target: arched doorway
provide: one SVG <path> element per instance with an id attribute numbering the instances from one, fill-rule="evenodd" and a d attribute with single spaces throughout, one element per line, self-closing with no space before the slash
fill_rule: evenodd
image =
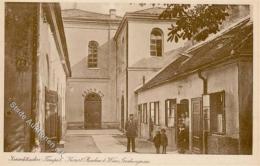
<path id="1" fill-rule="evenodd" d="M 87 129 L 97 129 L 101 128 L 101 99 L 99 95 L 95 93 L 90 93 L 85 97 L 84 108 L 84 128 Z"/>

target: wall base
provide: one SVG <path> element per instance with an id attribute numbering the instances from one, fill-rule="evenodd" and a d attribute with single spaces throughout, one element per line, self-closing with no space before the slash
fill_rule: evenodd
<path id="1" fill-rule="evenodd" d="M 236 139 L 224 136 L 220 136 L 210 135 L 212 136 L 208 136 L 208 149 L 207 147 L 208 154 L 238 154 L 238 139 Z"/>

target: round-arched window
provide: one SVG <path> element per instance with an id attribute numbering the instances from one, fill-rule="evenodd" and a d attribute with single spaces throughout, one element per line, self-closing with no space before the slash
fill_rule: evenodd
<path id="1" fill-rule="evenodd" d="M 162 51 L 163 45 L 162 47 L 163 41 L 162 43 L 163 39 L 163 34 L 161 30 L 162 29 L 156 28 L 154 28 L 151 33 L 150 40 L 150 55 L 153 56 L 162 56 Z"/>

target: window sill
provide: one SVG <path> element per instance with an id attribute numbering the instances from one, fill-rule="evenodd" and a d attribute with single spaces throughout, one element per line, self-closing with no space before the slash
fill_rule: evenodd
<path id="1" fill-rule="evenodd" d="M 100 68 L 87 68 L 90 70 L 100 70 Z"/>
<path id="2" fill-rule="evenodd" d="M 223 133 L 213 132 L 208 133 L 213 136 L 223 136 L 227 133 L 221 132 Z"/>

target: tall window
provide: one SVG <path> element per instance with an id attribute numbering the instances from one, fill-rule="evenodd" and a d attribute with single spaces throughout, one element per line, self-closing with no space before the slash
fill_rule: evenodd
<path id="1" fill-rule="evenodd" d="M 145 103 L 143 104 L 144 118 L 144 123 L 147 123 L 147 103 Z"/>
<path id="2" fill-rule="evenodd" d="M 95 41 L 90 41 L 88 45 L 88 68 L 97 68 L 98 56 L 97 58 L 98 52 L 98 43 Z"/>
<path id="3" fill-rule="evenodd" d="M 159 101 L 155 102 L 151 102 L 150 105 L 150 117 L 153 124 L 158 125 L 159 125 Z"/>
<path id="4" fill-rule="evenodd" d="M 214 133 L 224 133 L 225 131 L 225 111 L 224 106 L 225 108 L 225 93 L 223 92 L 216 92 L 218 93 L 214 93 L 210 94 L 210 131 Z"/>
<path id="5" fill-rule="evenodd" d="M 157 28 L 154 28 L 151 33 L 150 40 L 150 55 L 153 56 L 162 56 L 162 44 L 163 34 L 161 30 Z"/>
<path id="6" fill-rule="evenodd" d="M 165 125 L 168 127 L 174 127 L 175 119 L 176 102 L 176 99 L 167 99 L 165 102 Z"/>

